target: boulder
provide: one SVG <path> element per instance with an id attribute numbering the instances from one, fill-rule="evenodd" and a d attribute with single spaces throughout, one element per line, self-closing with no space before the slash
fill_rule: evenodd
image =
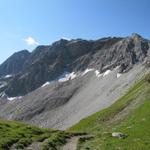
<path id="1" fill-rule="evenodd" d="M 121 139 L 126 137 L 126 135 L 120 132 L 113 132 L 112 135 L 112 137 L 115 137 Z"/>

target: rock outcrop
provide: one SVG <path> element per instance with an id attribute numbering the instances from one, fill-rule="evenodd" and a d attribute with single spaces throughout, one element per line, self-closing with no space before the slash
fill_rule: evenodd
<path id="1" fill-rule="evenodd" d="M 12 63 L 14 67 L 11 67 L 12 70 L 8 69 L 5 73 L 18 73 L 15 77 L 8 85 L 5 91 L 7 95 L 11 96 L 24 95 L 34 90 L 39 87 L 47 81 L 51 81 L 56 79 L 62 74 L 66 71 L 71 72 L 73 71 L 76 72 L 85 70 L 87 68 L 93 68 L 98 69 L 101 73 L 109 69 L 113 69 L 117 66 L 120 66 L 120 73 L 125 72 L 132 68 L 134 64 L 136 64 L 144 61 L 144 60 L 149 54 L 150 48 L 150 42 L 137 34 L 132 34 L 131 36 L 123 38 L 118 38 L 114 37 L 104 38 L 94 41 L 90 40 L 91 41 L 79 39 L 75 40 L 70 40 L 70 41 L 62 39 L 56 42 L 49 46 L 40 46 L 35 49 L 30 55 L 26 51 L 28 58 L 24 56 L 22 61 L 17 60 L 20 65 L 15 68 L 15 61 Z M 0 67 L 4 69 L 5 64 Z"/>

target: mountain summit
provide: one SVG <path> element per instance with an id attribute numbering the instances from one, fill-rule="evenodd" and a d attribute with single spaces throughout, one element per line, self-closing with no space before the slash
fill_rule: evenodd
<path id="1" fill-rule="evenodd" d="M 88 68 L 93 68 L 98 69 L 101 73 L 106 70 L 115 68 L 116 66 L 120 66 L 120 73 L 125 72 L 133 67 L 134 64 L 138 63 L 143 61 L 148 54 L 150 50 L 149 45 L 150 42 L 134 32 L 132 35 L 126 38 L 120 38 L 115 37 L 111 38 L 104 38 L 97 40 L 93 41 L 81 40 L 83 39 L 77 40 L 69 40 L 62 39 L 56 42 L 49 46 L 38 46 L 31 54 L 27 51 L 21 51 L 14 54 L 3 63 L 0 67 L 0 75 L 12 74 L 16 75 L 14 79 L 9 83 L 5 90 L 6 94 L 10 96 L 24 95 L 34 90 L 39 87 L 46 82 L 56 80 L 60 76 L 67 70 L 69 72 L 77 72 L 82 71 Z"/>

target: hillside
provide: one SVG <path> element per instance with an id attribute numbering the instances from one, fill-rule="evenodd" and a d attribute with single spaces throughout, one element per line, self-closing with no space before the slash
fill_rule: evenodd
<path id="1" fill-rule="evenodd" d="M 94 150 L 92 149 L 101 150 L 114 150 L 118 149 L 125 150 L 149 150 L 150 148 L 150 142 L 149 144 L 150 138 L 150 116 L 150 84 L 146 81 L 148 80 L 142 80 L 131 88 L 130 89 L 124 96 L 117 101 L 111 106 L 110 107 L 98 112 L 95 114 L 82 120 L 77 124 L 71 128 L 69 129 L 72 131 L 78 131 L 87 132 L 94 135 L 94 138 L 90 140 L 86 140 L 82 139 L 80 140 L 78 145 L 78 149 L 87 149 Z M 114 133 L 115 132 L 120 132 L 125 136 L 122 138 L 112 137 L 112 133 Z M 145 79 L 149 79 L 148 75 Z"/>
<path id="2" fill-rule="evenodd" d="M 56 81 L 47 85 L 45 85 L 28 94 L 23 97 L 13 98 L 8 98 L 7 102 L 0 106 L 0 117 L 5 119 L 18 120 L 22 120 L 28 123 L 45 127 L 55 128 L 60 129 L 65 129 L 70 127 L 75 124 L 82 119 L 96 112 L 108 107 L 124 94 L 127 89 L 140 79 L 148 71 L 144 67 L 144 65 L 137 65 L 131 70 L 126 73 L 122 74 L 119 78 L 117 77 L 118 73 L 118 67 L 108 73 L 103 74 L 99 77 L 95 75 L 96 70 L 91 71 L 82 76 L 82 73 L 75 79 L 64 82 L 60 82 Z"/>
<path id="3" fill-rule="evenodd" d="M 150 117 L 149 119 L 150 111 L 149 109 L 150 105 L 150 86 L 149 79 L 150 75 L 147 75 L 146 78 L 140 81 L 130 88 L 126 94 L 109 107 L 97 113 L 82 120 L 78 123 L 65 132 L 63 131 L 49 129 L 39 128 L 35 126 L 31 126 L 20 122 L 0 120 L 0 149 L 4 150 L 11 149 L 9 150 L 20 149 L 47 150 L 60 150 L 58 149 L 66 150 L 70 150 L 74 149 L 83 150 L 94 150 L 92 149 L 101 150 L 114 150 L 118 149 L 125 150 L 149 150 L 150 146 L 149 142 L 150 138 L 150 127 L 149 129 Z M 120 137 L 112 137 L 112 133 L 120 133 L 124 136 Z M 88 135 L 84 135 L 85 132 Z"/>
<path id="4" fill-rule="evenodd" d="M 10 121 L 0 120 L 0 150 L 8 150 L 23 149 L 38 150 L 36 149 L 43 150 L 54 150 L 59 149 L 59 147 L 66 143 L 66 141 L 71 135 L 71 134 L 56 130 L 39 128 L 34 126 L 32 126 L 19 122 Z"/>

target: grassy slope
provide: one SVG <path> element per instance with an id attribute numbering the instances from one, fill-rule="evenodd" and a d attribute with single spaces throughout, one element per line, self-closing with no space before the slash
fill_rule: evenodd
<path id="1" fill-rule="evenodd" d="M 85 141 L 80 140 L 78 147 L 78 149 L 104 150 L 149 150 L 150 148 L 150 84 L 144 80 L 142 80 L 128 91 L 127 94 L 120 99 L 110 107 L 93 115 L 82 120 L 77 124 L 70 129 L 70 131 L 83 132 L 87 132 L 94 135 L 95 136 L 93 139 Z M 112 137 L 111 134 L 113 132 L 121 132 L 127 135 L 128 136 L 124 139 L 120 139 Z M 126 115 L 121 116 L 121 115 L 126 113 Z M 119 118 L 120 115 L 120 120 Z"/>
<path id="2" fill-rule="evenodd" d="M 32 143 L 33 142 L 42 142 L 44 143 L 42 149 L 45 150 L 51 149 L 55 149 L 59 146 L 65 143 L 68 136 L 70 136 L 69 134 L 61 131 L 57 131 L 48 129 L 44 129 L 28 125 L 23 123 L 12 121 L 8 121 L 0 120 L 0 150 L 6 150 L 10 148 L 14 143 L 15 145 L 15 147 L 20 149 L 26 147 Z M 46 138 L 47 139 L 49 139 L 45 142 L 43 142 Z"/>
<path id="3" fill-rule="evenodd" d="M 86 141 L 80 140 L 78 149 L 105 150 L 115 150 L 119 149 L 124 150 L 150 150 L 150 108 L 150 84 L 143 80 L 137 84 L 129 90 L 127 94 L 120 99 L 110 107 L 93 115 L 89 117 L 84 119 L 70 129 L 72 131 L 75 133 L 69 133 L 48 129 L 39 128 L 37 127 L 28 125 L 20 122 L 0 120 L 0 150 L 7 150 L 13 145 L 20 149 L 26 147 L 34 142 L 42 142 L 42 150 L 55 149 L 53 150 L 59 149 L 58 147 L 64 144 L 67 138 L 71 136 L 76 134 L 75 132 L 82 132 L 86 132 L 94 135 L 94 138 Z M 124 139 L 118 139 L 111 137 L 111 133 L 115 131 L 124 133 L 128 136 Z M 117 120 L 117 116 L 121 116 L 121 112 L 128 113 L 128 115 L 124 116 Z M 133 107 L 129 107 L 133 105 Z"/>

